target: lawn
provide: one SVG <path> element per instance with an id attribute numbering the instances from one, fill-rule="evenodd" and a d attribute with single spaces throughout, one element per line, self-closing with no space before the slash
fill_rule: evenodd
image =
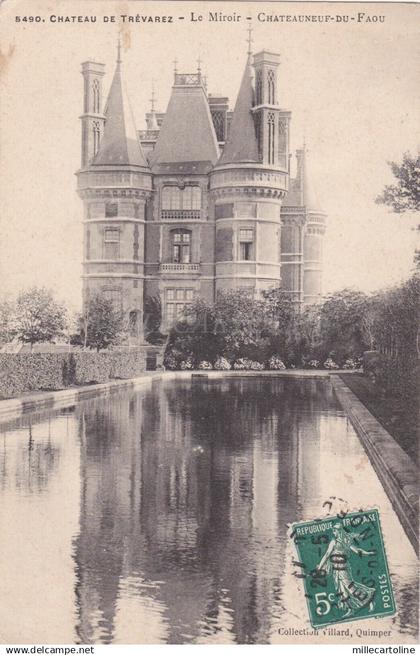
<path id="1" fill-rule="evenodd" d="M 412 397 L 403 399 L 383 394 L 372 381 L 362 374 L 356 373 L 349 374 L 343 373 L 339 375 L 353 392 L 364 404 L 387 431 L 393 436 L 396 441 L 416 464 L 418 460 L 419 409 L 419 401 L 413 402 Z"/>

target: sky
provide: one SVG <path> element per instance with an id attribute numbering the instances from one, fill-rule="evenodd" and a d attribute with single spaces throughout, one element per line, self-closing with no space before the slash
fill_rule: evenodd
<path id="1" fill-rule="evenodd" d="M 242 2 L 171 2 L 50 0 L 6 0 L 0 11 L 1 56 L 0 61 L 0 141 L 1 151 L 0 296 L 12 296 L 32 284 L 50 287 L 58 298 L 76 310 L 81 304 L 82 202 L 77 196 L 75 173 L 80 165 L 80 120 L 83 86 L 79 63 L 91 58 L 106 64 L 104 88 L 106 94 L 114 72 L 118 32 L 122 33 L 125 77 L 138 129 L 144 129 L 144 113 L 149 110 L 153 79 L 159 112 L 166 109 L 173 78 L 173 59 L 178 58 L 178 72 L 194 72 L 200 57 L 210 93 L 227 94 L 233 107 L 246 60 L 248 16 L 253 16 L 253 51 L 267 49 L 280 53 L 279 84 L 279 105 L 292 111 L 291 147 L 294 152 L 306 139 L 314 188 L 328 216 L 324 255 L 324 292 L 351 286 L 368 292 L 400 282 L 410 274 L 419 216 L 397 215 L 374 202 L 376 197 L 393 178 L 387 161 L 400 161 L 404 152 L 416 153 L 419 147 L 420 85 L 420 5 L 388 4 Z M 347 21 L 268 22 L 266 16 L 349 16 Z M 172 22 L 123 22 L 122 16 L 172 16 Z M 57 16 L 96 16 L 96 22 L 52 23 Z M 210 21 L 209 12 L 241 16 L 238 21 Z M 39 22 L 24 22 L 22 16 L 40 16 Z M 116 16 L 114 23 L 104 21 L 104 16 Z M 384 22 L 374 21 L 373 16 L 385 16 Z M 358 11 L 365 14 L 358 22 Z"/>

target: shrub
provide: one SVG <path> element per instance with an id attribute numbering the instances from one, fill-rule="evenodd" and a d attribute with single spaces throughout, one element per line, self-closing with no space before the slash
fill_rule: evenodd
<path id="1" fill-rule="evenodd" d="M 272 355 L 269 360 L 268 363 L 268 368 L 271 370 L 283 370 L 287 368 L 281 358 L 277 355 Z"/>
<path id="2" fill-rule="evenodd" d="M 319 368 L 320 364 L 319 360 L 313 359 L 308 362 L 308 367 L 311 368 Z"/>
<path id="3" fill-rule="evenodd" d="M 189 355 L 180 351 L 179 349 L 175 348 L 167 347 L 164 357 L 164 364 L 167 369 L 172 370 L 180 369 L 181 362 L 186 359 Z"/>
<path id="4" fill-rule="evenodd" d="M 212 368 L 212 366 L 210 362 L 206 361 L 201 361 L 199 364 L 198 369 L 203 370 L 211 370 Z"/>
<path id="5" fill-rule="evenodd" d="M 343 369 L 348 370 L 354 370 L 358 368 L 360 368 L 359 364 L 356 358 L 347 358 L 342 367 Z"/>
<path id="6" fill-rule="evenodd" d="M 263 370 L 265 366 L 261 363 L 247 358 L 241 358 L 236 360 L 233 366 L 234 370 Z"/>
<path id="7" fill-rule="evenodd" d="M 145 352 L 141 349 L 132 349 L 125 351 L 109 351 L 100 353 L 83 351 L 72 353 L 34 353 L 0 354 L 0 397 L 7 398 L 14 397 L 28 391 L 51 390 L 59 390 L 75 384 L 80 385 L 92 383 L 102 383 L 114 378 L 129 378 L 139 376 L 145 369 Z"/>
<path id="8" fill-rule="evenodd" d="M 192 358 L 189 357 L 185 360 L 181 361 L 180 365 L 180 369 L 183 370 L 190 370 L 194 368 Z"/>
<path id="9" fill-rule="evenodd" d="M 245 358 L 240 358 L 234 362 L 233 367 L 234 370 L 244 370 L 249 369 L 249 362 L 250 361 Z"/>
<path id="10" fill-rule="evenodd" d="M 331 358 L 327 358 L 324 363 L 323 365 L 325 369 L 331 370 L 338 369 L 339 367 Z"/>
<path id="11" fill-rule="evenodd" d="M 164 361 L 164 365 L 167 369 L 171 370 L 175 370 L 179 368 L 179 364 L 176 356 L 172 353 L 167 353 L 169 354 L 165 355 Z"/>
<path id="12" fill-rule="evenodd" d="M 0 355 L 0 397 L 6 398 L 16 396 L 26 391 L 47 390 L 55 390 L 62 389 L 65 385 L 63 373 L 68 355 L 65 353 L 5 353 Z"/>
<path id="13" fill-rule="evenodd" d="M 217 370 L 230 370 L 231 368 L 230 362 L 225 358 L 224 357 L 220 357 L 215 361 L 214 365 L 214 369 Z"/>
<path id="14" fill-rule="evenodd" d="M 119 351 L 114 351 L 109 353 L 111 360 L 111 364 L 110 377 L 113 379 L 126 379 L 139 376 L 146 370 L 146 354 L 142 349 L 138 348 L 139 349 L 134 349 Z"/>

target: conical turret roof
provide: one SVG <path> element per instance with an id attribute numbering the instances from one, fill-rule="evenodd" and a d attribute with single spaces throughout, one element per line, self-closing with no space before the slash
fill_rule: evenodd
<path id="1" fill-rule="evenodd" d="M 104 112 L 106 119 L 103 136 L 100 143 L 99 149 L 91 165 L 95 166 L 118 165 L 139 166 L 148 169 L 148 165 L 139 142 L 132 111 L 123 78 L 121 61 L 118 56 L 117 64 Z"/>
<path id="2" fill-rule="evenodd" d="M 253 115 L 251 111 L 254 103 L 254 92 L 252 84 L 250 57 L 248 58 L 234 110 L 228 138 L 218 164 L 225 164 L 255 162 L 259 162 L 258 146 Z"/>
<path id="3" fill-rule="evenodd" d="M 310 167 L 310 158 L 307 151 L 306 145 L 304 144 L 302 152 L 302 164 L 301 162 L 302 169 L 301 173 L 302 179 L 302 195 L 303 203 L 308 210 L 317 211 L 321 211 L 320 204 L 314 187 L 312 181 L 312 177 Z"/>
<path id="4" fill-rule="evenodd" d="M 282 206 L 300 206 L 305 207 L 309 211 L 324 213 L 323 209 L 321 208 L 319 200 L 312 181 L 312 177 L 310 167 L 310 159 L 305 143 L 302 148 L 296 151 L 297 163 L 297 174 L 295 178 L 290 181 L 290 188 Z"/>

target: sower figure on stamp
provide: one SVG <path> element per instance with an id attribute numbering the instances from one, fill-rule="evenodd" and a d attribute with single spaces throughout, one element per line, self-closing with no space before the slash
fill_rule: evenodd
<path id="1" fill-rule="evenodd" d="M 349 616 L 356 610 L 369 605 L 369 611 L 373 611 L 373 598 L 376 590 L 352 579 L 352 574 L 350 564 L 350 557 L 351 551 L 360 556 L 367 556 L 374 555 L 376 551 L 366 551 L 361 548 L 354 545 L 353 542 L 358 535 L 353 535 L 346 533 L 340 523 L 336 523 L 333 527 L 333 537 L 329 544 L 327 549 L 316 569 L 319 571 L 324 571 L 328 575 L 332 575 L 338 598 L 338 607 L 343 610 L 346 609 L 345 617 Z"/>

